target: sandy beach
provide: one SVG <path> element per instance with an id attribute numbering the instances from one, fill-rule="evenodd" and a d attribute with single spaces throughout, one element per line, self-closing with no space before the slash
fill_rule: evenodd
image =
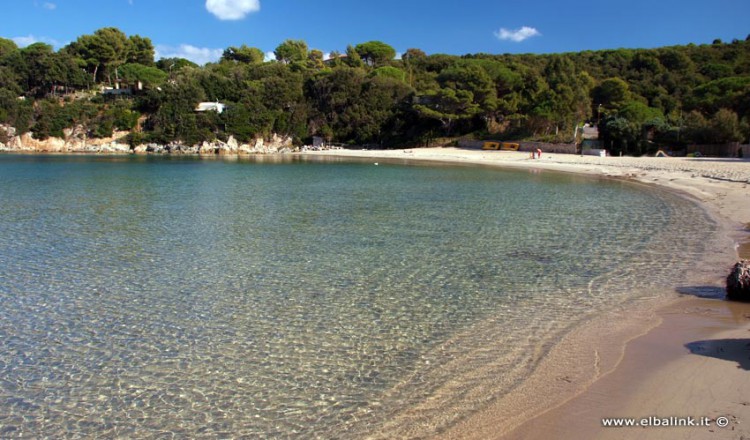
<path id="1" fill-rule="evenodd" d="M 416 161 L 508 167 L 578 173 L 624 179 L 648 185 L 655 185 L 681 193 L 702 205 L 721 227 L 721 232 L 702 260 L 695 262 L 695 270 L 676 281 L 674 294 L 666 301 L 642 301 L 633 305 L 626 313 L 614 311 L 574 330 L 548 353 L 528 380 L 478 413 L 471 416 L 436 437 L 450 439 L 576 439 L 591 438 L 614 439 L 750 439 L 750 305 L 723 301 L 724 280 L 732 264 L 739 258 L 750 258 L 750 160 L 713 158 L 658 158 L 602 157 L 553 154 L 543 154 L 541 159 L 531 159 L 528 153 L 447 148 L 426 148 L 401 150 L 337 150 L 312 153 L 316 156 L 345 156 L 400 163 Z M 604 427 L 605 418 L 631 418 L 639 427 Z"/>

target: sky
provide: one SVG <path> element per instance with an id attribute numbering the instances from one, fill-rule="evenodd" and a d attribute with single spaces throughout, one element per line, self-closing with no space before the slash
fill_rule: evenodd
<path id="1" fill-rule="evenodd" d="M 218 60 L 225 47 L 245 45 L 261 48 L 270 57 L 275 48 L 286 39 L 303 39 L 311 49 L 345 52 L 347 46 L 378 39 L 390 45 L 400 54 L 409 48 L 418 48 L 429 54 L 442 53 L 460 55 L 471 53 L 556 53 L 619 48 L 646 48 L 690 44 L 709 44 L 717 38 L 727 42 L 737 39 L 743 40 L 750 35 L 750 0 L 600 0 L 596 1 L 560 0 L 383 0 L 373 1 L 339 0 L 0 0 L 2 6 L 1 37 L 12 39 L 20 46 L 43 41 L 58 49 L 84 35 L 103 27 L 117 27 L 128 35 L 148 36 L 156 47 L 157 57 L 184 57 L 201 64 Z"/>

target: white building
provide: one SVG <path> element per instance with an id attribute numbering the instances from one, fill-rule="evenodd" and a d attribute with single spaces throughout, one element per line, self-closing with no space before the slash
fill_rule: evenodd
<path id="1" fill-rule="evenodd" d="M 195 110 L 197 112 L 214 111 L 220 114 L 226 109 L 226 105 L 218 102 L 203 102 L 199 103 Z"/>

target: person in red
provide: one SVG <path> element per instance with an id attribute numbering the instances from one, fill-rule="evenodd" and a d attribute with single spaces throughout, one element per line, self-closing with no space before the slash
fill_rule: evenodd
<path id="1" fill-rule="evenodd" d="M 536 150 L 537 154 L 537 158 L 540 159 L 541 159 L 542 154 L 542 150 L 540 149 L 538 149 Z"/>

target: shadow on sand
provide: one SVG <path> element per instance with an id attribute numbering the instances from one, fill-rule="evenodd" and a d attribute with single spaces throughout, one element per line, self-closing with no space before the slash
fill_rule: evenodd
<path id="1" fill-rule="evenodd" d="M 719 339 L 715 340 L 694 341 L 684 345 L 693 354 L 720 359 L 738 363 L 738 367 L 746 371 L 750 371 L 750 339 Z"/>
<path id="2" fill-rule="evenodd" d="M 681 286 L 676 288 L 677 292 L 682 295 L 688 295 L 697 297 L 701 298 L 716 299 L 724 299 L 726 295 L 726 291 L 723 287 L 713 286 L 707 286 Z"/>

